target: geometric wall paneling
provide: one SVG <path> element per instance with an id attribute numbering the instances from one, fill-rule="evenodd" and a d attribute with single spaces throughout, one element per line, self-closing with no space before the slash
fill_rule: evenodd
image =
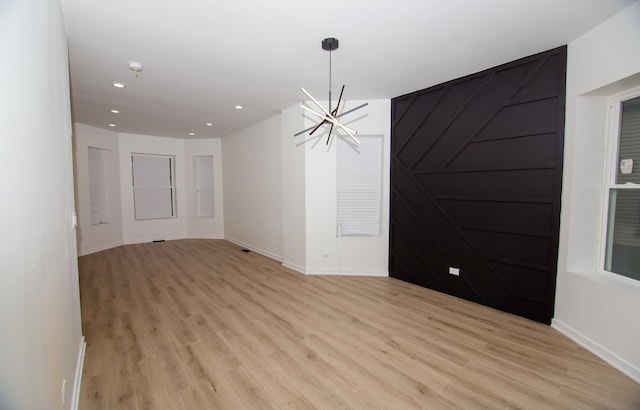
<path id="1" fill-rule="evenodd" d="M 566 47 L 561 47 L 393 99 L 392 104 L 390 244 L 389 276 L 549 324 L 553 314 L 558 243 L 564 126 Z M 449 267 L 460 268 L 460 276 L 450 275 Z"/>

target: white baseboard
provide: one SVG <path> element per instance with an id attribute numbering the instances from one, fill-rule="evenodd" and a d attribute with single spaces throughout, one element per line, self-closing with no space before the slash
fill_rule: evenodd
<path id="1" fill-rule="evenodd" d="M 225 236 L 224 239 L 237 245 L 255 252 L 274 260 L 279 261 L 277 262 L 282 262 L 282 256 L 266 250 L 262 249 L 250 244 L 235 239 L 227 236 Z"/>
<path id="2" fill-rule="evenodd" d="M 145 243 L 150 243 L 154 241 L 168 241 L 186 239 L 188 238 L 184 236 L 165 236 L 159 235 L 158 237 L 142 238 L 124 241 L 124 245 L 138 244 Z"/>
<path id="3" fill-rule="evenodd" d="M 559 320 L 555 319 L 552 319 L 551 327 L 557 330 L 614 367 L 638 383 L 640 383 L 640 369 L 592 340 Z"/>
<path id="4" fill-rule="evenodd" d="M 216 234 L 212 235 L 204 234 L 198 234 L 196 235 L 190 235 L 189 234 L 188 239 L 208 239 L 221 240 L 225 239 L 224 235 Z"/>
<path id="5" fill-rule="evenodd" d="M 287 261 L 282 261 L 282 265 L 285 267 L 293 270 L 303 274 L 306 274 L 305 269 L 304 267 Z"/>
<path id="6" fill-rule="evenodd" d="M 303 272 L 307 275 L 323 275 L 346 276 L 356 276 L 379 277 L 388 277 L 388 271 L 378 270 L 347 269 L 330 270 L 322 269 L 308 269 Z"/>
<path id="7" fill-rule="evenodd" d="M 304 267 L 284 260 L 281 264 L 285 267 L 306 275 L 323 275 L 328 276 L 332 275 L 337 276 L 355 276 L 378 277 L 388 277 L 388 271 L 384 270 L 341 269 L 339 270 L 315 269 L 307 269 Z"/>
<path id="8" fill-rule="evenodd" d="M 78 252 L 78 256 L 83 256 L 94 253 L 114 248 L 118 247 L 124 244 L 124 242 L 114 242 L 116 243 L 112 243 L 91 248 L 85 249 L 79 249 Z"/>
<path id="9" fill-rule="evenodd" d="M 216 239 L 220 240 L 227 239 L 222 235 L 217 234 L 211 235 L 202 235 L 198 234 L 198 235 L 189 236 L 185 237 L 173 237 L 151 238 L 147 238 L 130 240 L 117 242 L 108 244 L 86 249 L 78 249 L 78 256 L 83 256 L 102 251 L 118 247 L 123 245 L 127 245 L 145 243 L 153 242 L 153 240 L 164 240 L 169 241 L 169 240 L 192 239 Z"/>
<path id="10" fill-rule="evenodd" d="M 86 344 L 84 336 L 82 336 L 77 360 L 75 377 L 74 378 L 74 382 L 71 399 L 70 409 L 74 410 L 78 410 L 83 369 L 84 360 L 86 348 Z"/>
<path id="11" fill-rule="evenodd" d="M 149 238 L 130 240 L 85 250 L 78 254 L 81 256 L 125 245 L 153 242 L 153 240 L 163 240 L 198 239 L 223 239 L 279 262 L 286 267 L 306 275 L 331 275 L 352 276 L 389 277 L 388 271 L 384 270 L 370 270 L 340 269 L 336 270 L 318 269 L 306 269 L 305 267 L 283 260 L 282 256 L 228 236 L 214 235 L 194 235 L 196 236 L 180 237 L 166 237 L 153 239 Z"/>

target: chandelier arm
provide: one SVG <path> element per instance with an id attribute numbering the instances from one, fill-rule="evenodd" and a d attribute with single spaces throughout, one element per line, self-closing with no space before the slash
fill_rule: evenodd
<path id="1" fill-rule="evenodd" d="M 298 132 L 294 134 L 294 137 L 296 137 L 305 133 L 315 128 L 319 128 L 324 122 L 320 122 L 319 124 L 315 125 L 303 130 Z"/>
<path id="2" fill-rule="evenodd" d="M 311 127 L 307 130 L 311 129 L 311 132 L 310 130 L 309 135 L 313 135 L 322 125 L 326 123 L 326 121 L 322 120 L 324 121 L 319 122 L 315 127 Z"/>
<path id="3" fill-rule="evenodd" d="M 326 145 L 330 145 L 329 144 L 333 130 L 334 126 L 333 122 L 331 125 L 327 139 Z"/>
<path id="4" fill-rule="evenodd" d="M 343 85 L 341 90 L 340 95 L 335 108 L 331 111 L 332 116 L 335 118 L 339 110 L 340 104 L 342 100 L 342 96 L 344 91 L 345 86 Z M 334 125 L 332 122 L 329 132 L 326 143 L 326 145 L 329 145 L 334 127 Z M 331 84 L 330 87 L 330 91 L 329 95 L 331 101 Z M 330 101 L 329 109 L 331 110 L 331 103 Z"/>
<path id="5" fill-rule="evenodd" d="M 331 121 L 331 120 L 328 121 L 339 127 L 349 134 L 351 135 L 356 134 L 357 134 L 357 131 L 356 130 L 345 125 L 336 120 Z"/>
<path id="6" fill-rule="evenodd" d="M 321 114 L 306 106 L 301 104 L 300 106 L 310 112 L 320 117 L 324 118 L 323 122 L 329 122 L 335 125 L 343 130 L 356 144 L 360 144 L 359 140 L 352 134 L 357 134 L 357 131 L 354 130 L 340 123 L 331 116 L 323 116 Z"/>
<path id="7" fill-rule="evenodd" d="M 322 105 L 303 88 L 301 88 L 301 90 L 305 95 L 311 99 L 314 104 L 318 107 L 328 116 L 332 116 L 330 112 L 325 109 Z"/>
<path id="8" fill-rule="evenodd" d="M 335 116 L 333 117 L 336 118 L 336 119 L 360 109 L 368 105 L 368 102 L 354 108 L 350 109 Z M 326 121 L 323 121 L 315 125 L 307 128 L 295 134 L 294 133 L 294 137 L 304 134 L 311 130 L 316 129 L 323 125 Z"/>
<path id="9" fill-rule="evenodd" d="M 339 98 L 336 106 L 334 110 L 331 112 L 334 117 L 334 118 L 338 118 L 336 116 L 339 109 L 343 94 L 345 86 L 346 85 L 343 85 L 341 90 Z"/>
<path id="10" fill-rule="evenodd" d="M 322 114 L 307 106 L 303 104 L 302 104 L 299 106 L 306 110 L 323 119 L 326 120 L 327 116 L 327 114 Z"/>
<path id="11" fill-rule="evenodd" d="M 348 114 L 364 107 L 368 105 L 368 103 L 364 103 L 364 104 L 348 110 L 333 117 L 337 118 L 336 119 Z"/>
<path id="12" fill-rule="evenodd" d="M 349 137 L 358 145 L 360 144 L 359 140 L 348 130 L 342 124 L 338 123 L 336 125 L 341 128 L 342 128 Z"/>
<path id="13" fill-rule="evenodd" d="M 342 124 L 338 121 L 330 114 L 323 115 L 312 109 L 304 105 L 299 105 L 303 108 L 317 116 L 322 118 L 326 121 L 331 123 L 339 127 L 348 132 L 357 134 L 357 131 L 349 127 Z"/>
<path id="14" fill-rule="evenodd" d="M 349 131 L 348 127 L 346 127 L 336 121 L 335 125 L 336 125 L 343 129 L 348 136 L 357 144 L 360 144 L 359 140 Z M 315 128 L 318 128 L 326 122 L 331 122 L 333 125 L 334 123 L 330 121 L 325 117 L 320 123 L 315 126 L 310 127 L 293 135 L 297 136 L 307 132 L 308 131 Z M 322 116 L 322 115 L 303 105 L 299 105 L 302 107 L 313 113 L 318 116 Z"/>

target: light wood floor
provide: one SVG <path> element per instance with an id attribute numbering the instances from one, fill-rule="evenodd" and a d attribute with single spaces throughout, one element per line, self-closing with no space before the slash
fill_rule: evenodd
<path id="1" fill-rule="evenodd" d="M 79 258 L 83 328 L 87 346 L 81 390 L 80 409 L 258 409 L 356 408 L 360 409 L 465 408 L 608 408 L 623 409 L 640 408 L 640 386 L 552 328 L 390 278 L 336 277 L 309 277 L 289 270 L 274 261 L 221 240 L 185 240 L 124 246 Z"/>

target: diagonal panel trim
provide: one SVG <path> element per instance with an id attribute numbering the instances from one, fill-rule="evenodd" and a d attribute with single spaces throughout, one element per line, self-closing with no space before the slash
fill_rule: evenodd
<path id="1" fill-rule="evenodd" d="M 466 281 L 477 296 L 476 301 L 480 301 L 490 306 L 499 307 L 504 303 L 504 298 L 509 299 L 511 303 L 517 304 L 522 311 L 527 312 L 527 306 L 509 286 L 502 280 L 500 275 L 491 267 L 489 261 L 470 236 L 465 233 L 458 225 L 454 218 L 449 215 L 437 202 L 422 185 L 406 178 L 404 183 L 393 186 L 393 194 L 402 196 L 407 203 L 411 203 L 414 210 L 419 205 L 422 210 L 428 208 L 439 216 L 444 223 L 430 229 L 430 235 L 435 235 L 442 244 L 441 246 L 448 250 L 445 254 L 450 253 L 458 255 L 462 253 L 468 265 L 476 269 L 473 276 L 467 277 Z M 409 170 L 396 162 L 394 170 L 397 175 L 399 170 L 405 177 L 409 175 Z M 501 295 L 492 301 L 491 295 Z M 489 282 L 492 286 L 488 287 Z"/>
<path id="2" fill-rule="evenodd" d="M 433 147 L 442 137 L 449 128 L 464 111 L 467 105 L 471 103 L 476 95 L 482 91 L 490 82 L 493 76 L 490 75 L 476 88 L 461 106 L 457 108 L 457 112 L 453 116 L 448 123 L 440 133 L 429 143 L 418 157 L 418 159 L 413 162 L 410 168 L 414 168 L 420 163 Z"/>
<path id="3" fill-rule="evenodd" d="M 436 90 L 438 91 L 438 95 L 431 108 L 427 113 L 424 113 L 422 120 L 417 124 L 409 134 L 404 144 L 398 145 L 397 150 L 393 153 L 398 156 L 399 156 L 406 147 L 407 145 L 420 129 L 423 125 L 430 117 L 432 113 L 435 108 L 445 96 L 447 92 L 447 87 L 444 87 L 440 90 Z M 409 112 L 417 98 L 418 97 L 413 97 L 409 106 L 403 113 Z M 401 119 L 399 119 L 394 126 L 395 127 L 400 124 Z"/>
<path id="4" fill-rule="evenodd" d="M 515 85 L 512 93 L 496 108 L 493 111 L 482 124 L 480 124 L 474 132 L 470 133 L 464 142 L 448 159 L 445 163 L 445 167 L 451 166 L 451 164 L 468 144 L 474 139 L 487 124 L 491 122 L 504 106 L 508 105 L 513 98 L 524 86 L 539 70 L 543 66 L 547 59 L 540 59 L 532 69 L 527 77 L 522 80 L 519 84 Z"/>
<path id="5" fill-rule="evenodd" d="M 553 315 L 562 174 L 566 60 L 566 47 L 560 47 L 426 89 L 392 99 L 390 239 L 389 272 L 391 276 L 549 324 Z M 449 275 L 448 267 L 460 267 L 460 276 Z"/>

